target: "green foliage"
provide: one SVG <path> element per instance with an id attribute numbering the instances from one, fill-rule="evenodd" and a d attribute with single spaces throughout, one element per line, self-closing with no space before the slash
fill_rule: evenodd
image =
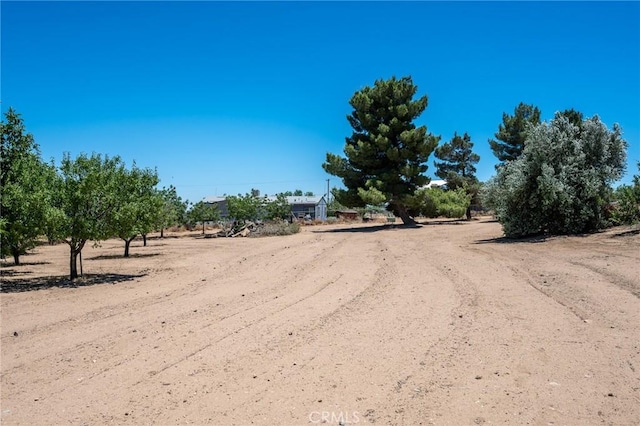
<path id="1" fill-rule="evenodd" d="M 202 232 L 204 235 L 205 229 L 205 222 L 216 222 L 220 220 L 220 214 L 216 205 L 211 204 L 200 201 L 191 206 L 191 207 L 186 214 L 188 223 L 195 224 L 199 222 L 203 224 Z"/>
<path id="2" fill-rule="evenodd" d="M 480 157 L 472 151 L 473 145 L 470 136 L 466 133 L 461 137 L 456 132 L 450 142 L 444 144 L 436 148 L 435 155 L 442 162 L 434 162 L 437 176 L 447 181 L 447 188 L 453 190 L 460 188 L 464 188 L 465 192 L 470 196 L 472 203 L 478 204 L 479 200 L 478 193 L 479 183 L 475 175 L 476 169 L 475 165 L 479 162 Z M 470 206 L 466 211 L 466 216 L 469 221 L 471 218 Z"/>
<path id="3" fill-rule="evenodd" d="M 0 238 L 0 244 L 2 255 L 12 255 L 15 263 L 19 265 L 19 257 L 35 246 L 38 238 L 45 233 L 45 228 L 51 195 L 50 183 L 55 173 L 53 167 L 42 162 L 37 145 L 31 134 L 27 134 L 23 119 L 10 107 L 5 114 L 5 119 L 0 124 L 1 134 L 0 157 L 0 209 L 3 226 Z"/>
<path id="4" fill-rule="evenodd" d="M 277 194 L 276 199 L 269 202 L 265 202 L 264 208 L 265 212 L 265 219 L 270 220 L 275 220 L 279 219 L 282 220 L 287 219 L 291 217 L 291 207 L 288 202 L 286 196 L 283 194 Z"/>
<path id="5" fill-rule="evenodd" d="M 597 116 L 584 120 L 580 126 L 573 125 L 563 113 L 558 113 L 549 124 L 544 123 L 529 129 L 523 154 L 519 159 L 507 163 L 498 170 L 498 175 L 488 183 L 484 196 L 485 202 L 493 208 L 507 236 L 518 237 L 545 232 L 553 234 L 584 233 L 606 226 L 606 207 L 609 199 L 611 183 L 619 179 L 624 174 L 627 143 L 621 136 L 621 129 L 616 123 L 610 131 Z"/>
<path id="6" fill-rule="evenodd" d="M 50 228 L 51 236 L 57 239 L 64 239 L 70 247 L 70 280 L 77 278 L 77 258 L 88 240 L 100 241 L 113 236 L 112 215 L 119 205 L 118 194 L 119 176 L 123 173 L 124 164 L 119 157 L 103 157 L 99 154 L 93 154 L 89 157 L 84 154 L 79 155 L 74 161 L 67 152 L 63 157 L 60 169 L 60 178 L 55 180 L 55 187 L 52 205 Z"/>
<path id="7" fill-rule="evenodd" d="M 240 224 L 244 224 L 248 221 L 253 221 L 261 219 L 264 217 L 264 199 L 255 196 L 251 194 L 246 194 L 243 196 L 239 194 L 236 196 L 228 196 L 226 200 L 227 200 L 228 211 L 229 217 L 233 219 Z"/>
<path id="8" fill-rule="evenodd" d="M 471 195 L 463 188 L 459 188 L 452 190 L 446 190 L 439 188 L 420 188 L 414 195 L 411 200 L 410 205 L 411 209 L 421 216 L 432 218 L 438 217 L 457 218 L 463 217 L 469 206 L 471 201 Z"/>
<path id="9" fill-rule="evenodd" d="M 176 188 L 171 184 L 168 188 L 163 188 L 157 192 L 162 200 L 162 206 L 156 222 L 155 228 L 161 231 L 161 236 L 164 229 L 176 225 L 186 223 L 186 214 L 188 203 L 188 201 L 183 201 L 181 197 L 177 194 Z"/>
<path id="10" fill-rule="evenodd" d="M 540 111 L 536 106 L 525 104 L 521 102 L 515 109 L 513 116 L 503 113 L 503 123 L 499 124 L 499 129 L 495 136 L 496 140 L 490 139 L 489 144 L 495 156 L 503 163 L 517 159 L 522 153 L 525 145 L 527 130 L 531 127 L 540 124 Z"/>
<path id="11" fill-rule="evenodd" d="M 323 167 L 325 171 L 342 179 L 346 189 L 337 191 L 335 195 L 339 202 L 347 206 L 361 207 L 368 203 L 360 196 L 370 194 L 373 188 L 383 194 L 390 210 L 401 217 L 405 223 L 413 222 L 406 209 L 407 198 L 419 187 L 426 184 L 429 179 L 423 174 L 427 169 L 426 161 L 437 144 L 439 138 L 427 133 L 426 126 L 416 127 L 413 121 L 427 108 L 427 96 L 413 100 L 418 88 L 409 76 L 398 79 L 394 77 L 388 80 L 377 80 L 373 87 L 366 87 L 356 92 L 350 100 L 353 111 L 347 118 L 353 129 L 352 135 L 346 139 L 344 151 L 346 158 L 328 152 Z"/>
<path id="12" fill-rule="evenodd" d="M 623 185 L 616 189 L 614 195 L 615 205 L 613 211 L 612 218 L 615 224 L 634 224 L 640 222 L 640 174 L 634 175 L 632 185 Z M 636 163 L 640 172 L 640 162 Z"/>
<path id="13" fill-rule="evenodd" d="M 125 248 L 124 257 L 129 257 L 129 244 L 139 234 L 145 235 L 153 230 L 154 226 L 158 221 L 162 211 L 163 201 L 155 189 L 155 187 L 159 181 L 156 171 L 148 169 L 139 169 L 134 163 L 130 171 L 123 167 L 118 168 L 115 177 L 116 181 L 114 197 L 118 201 L 108 217 L 109 226 L 113 234 L 125 241 Z"/>

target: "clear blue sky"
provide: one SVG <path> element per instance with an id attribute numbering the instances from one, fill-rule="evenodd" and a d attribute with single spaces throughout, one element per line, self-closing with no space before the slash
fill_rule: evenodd
<path id="1" fill-rule="evenodd" d="M 618 121 L 629 144 L 629 167 L 624 182 L 628 182 L 640 157 L 640 2 L 580 2 L 403 2 L 281 2 L 2 2 L 1 100 L 3 113 L 10 105 L 23 115 L 28 130 L 35 136 L 44 158 L 59 161 L 63 152 L 120 155 L 129 165 L 134 159 L 140 167 L 157 167 L 162 186 L 175 185 L 182 196 L 194 202 L 210 195 L 244 193 L 255 187 L 268 194 L 286 190 L 325 191 L 327 177 L 335 187 L 339 182 L 320 168 L 327 152 L 342 153 L 345 138 L 352 131 L 345 117 L 350 113 L 349 99 L 355 91 L 381 78 L 410 75 L 429 100 L 429 106 L 417 122 L 447 142 L 455 131 L 469 133 L 481 157 L 477 176 L 483 181 L 493 175 L 496 160 L 486 142 L 496 132 L 504 111 L 511 113 L 520 101 L 539 106 L 546 121 L 557 111 L 573 107 L 588 116 L 598 114 L 608 126 Z M 433 156 L 427 173 L 433 178 Z"/>

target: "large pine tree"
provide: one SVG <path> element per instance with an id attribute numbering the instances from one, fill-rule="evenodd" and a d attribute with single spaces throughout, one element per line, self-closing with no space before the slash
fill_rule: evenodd
<path id="1" fill-rule="evenodd" d="M 438 143 L 439 138 L 427 132 L 426 126 L 415 127 L 414 121 L 426 109 L 428 101 L 426 95 L 414 100 L 418 89 L 409 76 L 398 79 L 377 80 L 373 87 L 365 87 L 354 94 L 350 101 L 353 111 L 347 118 L 353 129 L 352 135 L 346 138 L 345 157 L 329 153 L 323 167 L 328 173 L 342 178 L 346 190 L 336 191 L 336 198 L 342 204 L 353 207 L 362 206 L 374 200 L 387 203 L 387 208 L 402 219 L 405 224 L 414 223 L 406 208 L 407 198 L 411 196 L 417 188 L 428 183 L 429 179 L 423 174 L 427 169 L 426 161 Z"/>
<path id="2" fill-rule="evenodd" d="M 534 126 L 540 123 L 540 110 L 532 105 L 521 103 L 514 109 L 514 116 L 503 112 L 503 123 L 499 125 L 498 131 L 495 135 L 496 140 L 490 139 L 489 144 L 495 156 L 503 163 L 517 159 L 521 154 L 524 148 L 526 135 L 526 131 L 530 126 Z"/>

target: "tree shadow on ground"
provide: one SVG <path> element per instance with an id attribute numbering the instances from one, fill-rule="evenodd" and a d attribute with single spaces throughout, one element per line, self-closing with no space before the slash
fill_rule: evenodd
<path id="1" fill-rule="evenodd" d="M 526 237 L 515 238 L 503 237 L 499 237 L 487 239 L 476 240 L 473 244 L 506 244 L 529 243 L 542 243 L 547 241 L 548 235 L 544 234 L 539 234 Z"/>
<path id="2" fill-rule="evenodd" d="M 400 229 L 421 228 L 423 224 L 418 224 L 420 223 L 405 225 L 407 224 L 397 224 L 390 223 L 378 225 L 364 226 L 342 228 L 325 230 L 319 229 L 309 231 L 315 233 L 369 233 L 383 231 Z"/>
<path id="3" fill-rule="evenodd" d="M 612 239 L 613 238 L 627 237 L 640 234 L 640 228 L 635 229 L 618 232 L 612 235 Z"/>
<path id="4" fill-rule="evenodd" d="M 465 220 L 467 219 L 451 219 L 453 220 L 449 220 L 443 221 L 444 220 L 434 221 L 430 221 L 428 220 L 419 222 L 420 225 L 431 226 L 453 225 L 466 225 L 472 222 Z"/>
<path id="5" fill-rule="evenodd" d="M 133 280 L 144 276 L 147 274 L 140 274 L 136 275 L 128 274 L 86 274 L 73 281 L 69 280 L 67 276 L 51 276 L 28 278 L 18 279 L 14 279 L 7 281 L 4 280 L 0 288 L 0 292 L 5 293 L 16 293 L 54 288 L 76 288 L 104 284 L 116 284 Z"/>
<path id="6" fill-rule="evenodd" d="M 12 268 L 16 267 L 19 268 L 23 266 L 47 265 L 51 263 L 52 262 L 46 261 L 38 261 L 36 262 L 21 262 L 17 265 L 12 262 L 10 263 L 3 263 L 0 267 L 0 268 L 4 269 L 5 268 Z"/>
<path id="7" fill-rule="evenodd" d="M 86 258 L 83 260 L 103 260 L 124 259 L 128 259 L 121 254 L 114 254 L 112 255 L 100 255 L 92 257 Z M 154 257 L 160 255 L 160 253 L 131 253 L 128 258 L 141 258 Z"/>

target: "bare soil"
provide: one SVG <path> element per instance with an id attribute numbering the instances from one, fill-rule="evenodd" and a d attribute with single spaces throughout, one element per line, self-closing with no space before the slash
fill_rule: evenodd
<path id="1" fill-rule="evenodd" d="M 68 246 L 42 246 L 23 258 L 24 265 L 2 264 L 0 421 L 4 424 L 205 424 L 223 425 L 358 424 L 427 425 L 527 424 L 536 425 L 640 425 L 640 234 L 637 229 L 619 228 L 587 236 L 536 238 L 515 241 L 502 239 L 500 225 L 487 218 L 470 222 L 429 221 L 416 228 L 379 224 L 312 226 L 293 236 L 260 238 L 196 238 L 196 233 L 149 239 L 147 247 L 134 240 L 130 258 L 123 259 L 124 242 L 113 240 L 83 250 L 84 277 L 72 286 L 65 278 L 68 273 Z"/>

